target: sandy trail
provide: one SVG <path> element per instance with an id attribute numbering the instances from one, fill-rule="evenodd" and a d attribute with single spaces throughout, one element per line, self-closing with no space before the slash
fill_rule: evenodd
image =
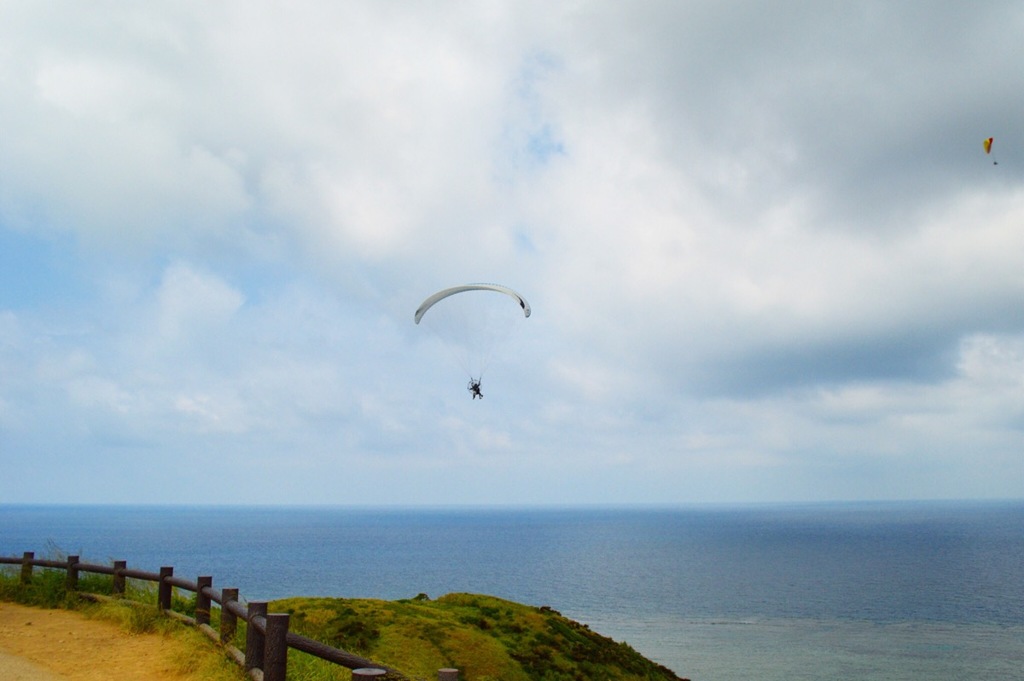
<path id="1" fill-rule="evenodd" d="M 0 679 L 7 681 L 107 681 L 114 679 L 141 681 L 179 681 L 192 677 L 179 673 L 173 660 L 183 644 L 170 637 L 159 634 L 129 634 L 114 623 L 92 619 L 71 611 L 34 608 L 0 601 Z"/>

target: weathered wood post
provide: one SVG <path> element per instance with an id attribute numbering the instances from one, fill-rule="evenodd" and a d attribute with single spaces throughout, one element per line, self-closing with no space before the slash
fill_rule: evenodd
<path id="1" fill-rule="evenodd" d="M 353 670 L 351 675 L 352 681 L 376 681 L 387 674 L 386 670 L 376 668 L 361 668 Z"/>
<path id="2" fill-rule="evenodd" d="M 237 602 L 239 593 L 238 588 L 223 588 L 221 594 L 220 640 L 222 644 L 228 644 L 233 641 L 237 628 L 237 617 L 234 612 L 230 611 L 228 606 L 229 602 Z"/>
<path id="3" fill-rule="evenodd" d="M 34 552 L 24 552 L 21 567 L 20 580 L 22 584 L 28 584 L 31 582 L 33 571 L 33 566 L 31 562 L 34 558 Z"/>
<path id="4" fill-rule="evenodd" d="M 198 576 L 196 582 L 197 587 L 196 596 L 196 600 L 195 617 L 197 625 L 210 624 L 211 597 L 203 592 L 204 588 L 212 586 L 213 576 Z"/>
<path id="5" fill-rule="evenodd" d="M 71 555 L 67 557 L 66 580 L 66 591 L 70 593 L 77 591 L 78 583 L 78 576 L 79 572 L 77 566 L 79 562 L 79 555 Z"/>
<path id="6" fill-rule="evenodd" d="M 264 662 L 263 670 L 264 674 L 264 681 L 286 681 L 287 671 L 287 656 L 288 650 L 287 637 L 290 615 L 286 613 L 273 613 L 266 615 L 266 628 Z"/>
<path id="7" fill-rule="evenodd" d="M 267 617 L 267 602 L 249 602 L 247 608 L 247 628 L 245 662 L 246 673 L 253 669 L 262 669 L 264 664 L 264 636 L 253 622 L 256 617 Z"/>
<path id="8" fill-rule="evenodd" d="M 123 560 L 118 561 L 113 561 L 113 577 L 112 594 L 115 598 L 124 596 L 126 587 L 126 580 L 124 574 L 121 572 L 127 568 L 127 562 Z"/>
<path id="9" fill-rule="evenodd" d="M 158 586 L 158 607 L 162 610 L 170 610 L 171 608 L 173 587 L 167 579 L 173 576 L 173 566 L 162 566 L 159 571 L 160 580 Z"/>
<path id="10" fill-rule="evenodd" d="M 459 674 L 458 669 L 452 668 L 443 668 L 438 671 L 438 681 L 458 681 Z"/>

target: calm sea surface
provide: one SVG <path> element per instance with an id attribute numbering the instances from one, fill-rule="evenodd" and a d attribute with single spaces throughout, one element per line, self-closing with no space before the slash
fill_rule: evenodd
<path id="1" fill-rule="evenodd" d="M 76 553 L 92 563 L 125 558 L 130 567 L 152 571 L 170 564 L 180 576 L 214 575 L 214 586 L 236 586 L 248 601 L 295 595 L 398 598 L 454 592 L 485 593 L 532 605 L 548 605 L 696 681 L 833 679 L 904 680 L 945 679 L 1024 680 L 1024 502 L 988 503 L 907 503 L 652 509 L 421 509 L 0 506 L 0 555 Z"/>

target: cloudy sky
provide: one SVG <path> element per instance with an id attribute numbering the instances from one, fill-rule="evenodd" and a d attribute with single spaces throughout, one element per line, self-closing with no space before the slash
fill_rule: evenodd
<path id="1" fill-rule="evenodd" d="M 343 504 L 615 504 L 1024 497 L 1024 9 L 1019 2 L 639 2 L 156 1 L 141 3 L 1 0 L 0 16 L 0 502 Z M 521 291 L 534 308 L 486 369 L 483 400 L 471 400 L 448 340 L 411 320 L 419 302 L 436 289 L 473 281 L 500 282 Z"/>

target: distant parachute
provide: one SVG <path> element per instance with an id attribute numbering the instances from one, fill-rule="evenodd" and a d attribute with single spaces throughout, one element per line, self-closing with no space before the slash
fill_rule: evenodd
<path id="1" fill-rule="evenodd" d="M 415 324 L 419 324 L 424 315 L 430 308 L 443 299 L 456 294 L 471 291 L 492 291 L 510 296 L 515 299 L 524 312 L 524 317 L 529 317 L 531 313 L 531 308 L 525 299 L 513 290 L 504 286 L 493 284 L 468 284 L 445 289 L 430 296 L 423 302 L 417 310 L 414 317 Z"/>
<path id="2" fill-rule="evenodd" d="M 993 137 L 989 137 L 983 141 L 984 150 L 986 154 L 991 156 L 991 152 L 994 139 Z M 992 156 L 994 165 L 998 165 L 998 163 L 994 156 Z"/>
<path id="3" fill-rule="evenodd" d="M 505 286 L 494 284 L 466 284 L 441 290 L 427 297 L 415 312 L 414 321 L 418 326 L 421 322 L 439 338 L 452 353 L 460 367 L 469 375 L 470 383 L 468 387 L 474 398 L 481 397 L 480 384 L 483 374 L 499 350 L 531 313 L 531 306 L 519 293 Z"/>

